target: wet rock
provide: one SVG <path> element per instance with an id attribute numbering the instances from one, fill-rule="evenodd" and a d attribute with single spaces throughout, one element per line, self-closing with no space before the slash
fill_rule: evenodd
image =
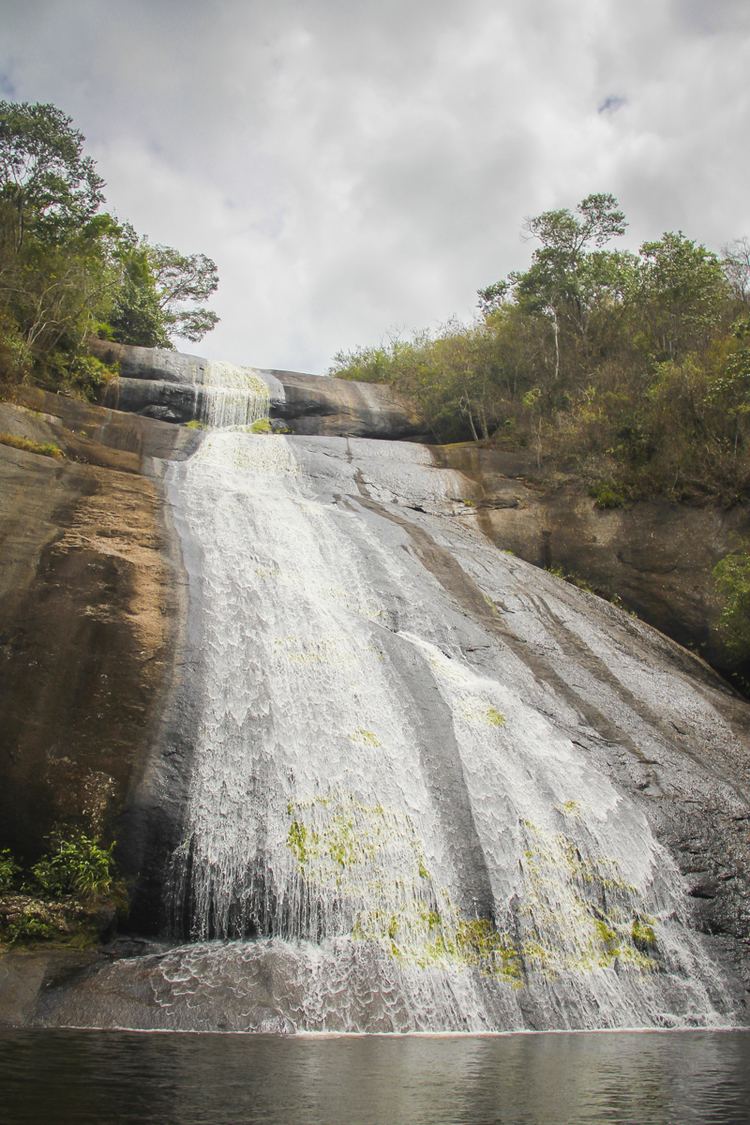
<path id="1" fill-rule="evenodd" d="M 541 567 L 554 567 L 583 580 L 605 597 L 618 597 L 625 606 L 680 643 L 696 651 L 720 670 L 734 670 L 716 627 L 722 607 L 711 576 L 715 563 L 750 538 L 750 514 L 746 505 L 724 510 L 714 506 L 683 505 L 661 499 L 642 501 L 620 509 L 600 511 L 575 477 L 541 472 L 532 456 L 486 449 L 467 443 L 436 449 L 442 463 L 461 470 L 471 479 L 479 524 L 497 546 Z"/>
<path id="2" fill-rule="evenodd" d="M 236 713 L 258 734 L 275 721 L 305 725 L 295 738 L 275 739 L 263 769 L 230 775 L 250 787 L 236 802 L 239 825 L 273 796 L 281 801 L 276 822 L 290 811 L 279 790 L 323 756 L 347 749 L 347 775 L 359 780 L 368 761 L 377 785 L 387 763 L 420 751 L 394 799 L 423 775 L 431 803 L 424 831 L 438 825 L 456 858 L 455 895 L 464 916 L 489 921 L 496 904 L 488 864 L 503 865 L 505 831 L 533 833 L 529 853 L 549 852 L 545 877 L 570 890 L 559 871 L 577 872 L 573 899 L 597 922 L 594 971 L 605 967 L 636 1000 L 642 983 L 621 972 L 624 947 L 650 956 L 651 942 L 631 926 L 645 915 L 632 896 L 637 881 L 657 914 L 665 902 L 677 904 L 658 923 L 703 932 L 710 955 L 750 977 L 746 937 L 750 920 L 748 708 L 702 664 L 661 635 L 598 599 L 493 548 L 476 531 L 494 507 L 474 512 L 460 500 L 473 489 L 469 478 L 439 472 L 426 448 L 328 437 L 253 444 L 262 468 L 289 483 L 304 473 L 304 504 L 295 493 L 267 510 L 241 501 L 251 462 L 227 458 L 228 488 L 203 457 L 178 468 L 161 462 L 186 457 L 206 436 L 141 416 L 44 401 L 47 412 L 8 408 L 30 435 L 52 434 L 70 455 L 64 462 L 0 448 L 1 527 L 11 548 L 2 556 L 1 687 L 2 775 L 8 778 L 0 819 L 33 854 L 36 838 L 54 818 L 92 819 L 121 838 L 130 871 L 141 879 L 139 933 L 155 933 L 163 921 L 190 931 L 190 896 L 175 909 L 165 875 L 172 852 L 183 840 L 207 665 L 221 649 L 226 628 L 235 629 L 235 674 L 214 667 L 213 700 L 238 686 Z M 15 952 L 0 962 L 21 1018 L 47 1024 L 134 1021 L 130 1026 L 285 1030 L 303 1004 L 320 950 L 282 941 L 268 955 L 249 942 L 160 952 L 135 944 L 97 960 L 21 965 Z M 341 952 L 333 948 L 327 968 L 332 1027 L 351 1030 L 337 996 L 355 993 L 358 1019 L 372 1030 L 414 1030 L 432 1011 L 418 1006 L 423 979 L 417 971 L 406 1001 L 383 1013 L 380 997 L 395 995 L 390 948 L 374 942 L 379 976 L 360 972 L 365 943 L 353 940 L 346 952 L 353 976 L 340 977 Z M 597 1003 L 581 1005 L 578 981 L 572 991 L 534 964 L 540 947 L 528 942 L 517 958 L 524 980 L 539 972 L 535 994 L 499 981 L 492 1026 L 563 1026 L 576 1003 L 579 1025 L 603 1018 Z M 299 425 L 394 425 L 384 404 L 367 397 L 318 399 L 302 377 L 278 371 Z M 189 475 L 203 466 L 204 520 L 225 513 L 214 535 L 185 533 Z M 247 543 L 284 543 L 284 578 L 296 575 L 297 600 L 281 604 L 274 558 L 247 568 Z M 521 751 L 533 731 L 542 731 L 518 792 L 542 803 L 543 830 L 508 801 Z M 311 623 L 298 609 L 310 583 L 306 559 L 324 544 L 317 624 L 304 648 L 296 635 Z M 603 831 L 633 875 L 621 879 L 586 860 L 588 846 Z M 533 487 L 513 479 L 493 513 L 520 520 L 533 504 Z M 200 639 L 216 580 L 238 595 L 205 644 Z M 277 874 L 260 854 L 252 874 L 265 910 L 275 910 Z M 182 521 L 183 570 L 169 545 L 162 480 L 165 473 L 174 510 Z M 266 607 L 292 615 L 259 663 Z M 179 375 L 182 361 L 166 356 L 159 383 L 175 395 L 196 393 Z M 668 1012 L 692 1019 L 692 976 L 681 973 Z M 178 637 L 179 590 L 190 574 L 192 641 Z M 303 711 L 293 679 L 300 667 L 327 705 Z M 663 979 L 649 971 L 642 987 L 655 990 L 644 1017 L 653 1022 L 664 1009 Z M 363 712 L 360 725 L 330 734 L 350 702 Z M 541 530 L 545 552 L 555 556 L 555 525 L 546 512 Z M 454 741 L 462 723 L 478 742 L 460 758 Z M 628 905 L 627 923 L 606 915 L 613 894 Z M 326 683 L 343 693 L 343 713 L 328 706 Z M 259 909 L 251 904 L 240 932 L 251 937 Z M 524 924 L 519 899 L 507 895 L 502 904 Z M 415 859 L 412 874 L 419 887 L 432 874 Z M 289 745 L 302 747 L 302 764 L 283 761 Z M 483 818 L 496 843 L 486 848 L 478 835 Z M 658 840 L 690 874 L 684 883 Z M 382 676 L 389 690 L 363 706 Z M 477 990 L 487 986 L 482 964 L 473 966 Z M 502 741 L 487 759 L 486 732 Z M 691 887 L 711 888 L 712 896 L 688 894 Z M 534 786 L 549 770 L 549 789 Z M 261 500 L 269 488 L 258 473 Z"/>
<path id="3" fill-rule="evenodd" d="M 258 371 L 269 383 L 271 420 L 282 424 L 288 432 L 397 439 L 424 436 L 424 423 L 408 402 L 388 387 L 276 369 Z M 103 341 L 92 341 L 92 351 L 106 362 L 119 364 L 120 376 L 107 391 L 106 403 L 121 410 L 171 421 L 185 422 L 206 416 L 204 403 L 210 363 L 204 359 L 166 350 L 119 345 Z"/>
<path id="4" fill-rule="evenodd" d="M 703 899 L 715 899 L 719 889 L 718 883 L 710 881 L 695 884 L 690 888 L 689 893 L 692 897 Z"/>

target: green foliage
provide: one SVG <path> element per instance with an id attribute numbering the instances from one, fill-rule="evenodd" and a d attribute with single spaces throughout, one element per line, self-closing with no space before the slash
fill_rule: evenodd
<path id="1" fill-rule="evenodd" d="M 353 735 L 350 736 L 353 741 L 361 745 L 367 746 L 371 748 L 381 748 L 381 743 L 376 734 L 371 730 L 363 728 L 357 728 Z"/>
<path id="2" fill-rule="evenodd" d="M 627 497 L 623 491 L 616 485 L 609 481 L 602 481 L 591 486 L 589 490 L 589 494 L 595 501 L 594 506 L 598 509 L 604 510 L 622 508 L 627 502 Z"/>
<path id="3" fill-rule="evenodd" d="M 201 421 L 196 419 L 192 419 L 185 424 L 186 428 L 193 430 L 201 430 L 206 429 L 206 424 Z"/>
<path id="4" fill-rule="evenodd" d="M 42 917 L 32 912 L 24 912 L 21 916 L 8 924 L 3 933 L 3 939 L 10 945 L 34 941 L 49 940 L 57 936 L 59 932 L 56 926 Z"/>
<path id="5" fill-rule="evenodd" d="M 723 606 L 718 627 L 728 654 L 738 662 L 750 660 L 750 553 L 744 551 L 727 555 L 714 567 L 713 575 L 717 590 L 723 597 Z"/>
<path id="6" fill-rule="evenodd" d="M 60 459 L 64 456 L 62 450 L 54 443 L 39 443 L 35 441 L 8 433 L 0 432 L 0 444 L 6 445 L 26 451 L 44 456 L 52 457 Z"/>
<path id="7" fill-rule="evenodd" d="M 117 368 L 109 365 L 92 355 L 80 354 L 73 356 L 61 349 L 57 349 L 48 356 L 45 370 L 38 380 L 40 384 L 74 397 L 86 400 L 97 398 L 101 390 L 117 377 Z"/>
<path id="8" fill-rule="evenodd" d="M 91 158 L 84 154 L 84 138 L 64 113 L 52 105 L 0 102 L 0 382 L 17 383 L 34 379 L 49 388 L 93 398 L 109 375 L 86 354 L 88 338 L 97 335 L 127 343 L 170 347 L 173 333 L 196 341 L 217 323 L 217 315 L 200 304 L 218 288 L 216 265 L 203 254 L 185 255 L 170 247 L 150 244 L 132 229 L 101 210 L 104 185 Z"/>
<path id="9" fill-rule="evenodd" d="M 143 346 L 170 348 L 171 344 L 161 306 L 157 283 L 147 245 L 139 239 L 132 227 L 125 225 L 118 239 L 116 254 L 120 267 L 121 283 L 113 303 L 107 328 L 107 336 L 123 343 Z"/>
<path id="10" fill-rule="evenodd" d="M 218 288 L 218 272 L 215 263 L 204 254 L 185 255 L 171 247 L 158 245 L 147 247 L 148 258 L 155 283 L 160 311 L 167 331 L 194 342 L 199 340 L 218 323 L 219 318 L 215 313 L 202 306 L 185 308 L 186 303 L 191 306 L 210 297 Z"/>
<path id="11" fill-rule="evenodd" d="M 103 181 L 97 174 L 93 160 L 83 155 L 84 136 L 72 127 L 72 119 L 53 105 L 0 101 L 0 199 L 14 220 L 4 231 L 18 249 L 28 234 L 38 234 L 46 241 L 63 242 L 92 218 L 103 199 Z"/>
<path id="12" fill-rule="evenodd" d="M 264 419 L 259 419 L 252 423 L 250 427 L 250 432 L 254 434 L 269 434 L 273 432 L 271 424 L 269 419 L 263 418 Z"/>
<path id="13" fill-rule="evenodd" d="M 597 938 L 604 946 L 606 951 L 610 952 L 614 950 L 617 945 L 618 940 L 618 936 L 615 930 L 604 921 L 596 918 L 593 923 Z"/>
<path id="14" fill-rule="evenodd" d="M 110 336 L 120 342 L 152 347 L 172 347 L 171 336 L 175 334 L 194 342 L 199 340 L 218 323 L 218 316 L 204 306 L 194 307 L 196 302 L 208 299 L 218 287 L 218 272 L 214 262 L 203 254 L 184 255 L 172 247 L 151 244 L 145 239 L 139 239 L 132 227 L 127 224 L 121 228 L 117 251 L 122 273 L 122 281 L 109 322 Z"/>
<path id="15" fill-rule="evenodd" d="M 503 726 L 505 724 L 506 720 L 505 716 L 494 707 L 491 706 L 486 709 L 485 715 L 486 721 L 491 725 L 497 727 Z"/>
<path id="16" fill-rule="evenodd" d="M 9 849 L 0 849 L 0 893 L 6 892 L 12 889 L 21 871 L 20 867 L 16 862 L 14 857 Z"/>
<path id="17" fill-rule="evenodd" d="M 30 868 L 23 869 L 8 849 L 0 850 L 0 942 L 8 944 L 31 943 L 42 940 L 55 940 L 80 948 L 88 947 L 111 928 L 115 912 L 122 917 L 127 913 L 127 894 L 123 881 L 114 881 L 113 844 L 108 849 L 81 831 L 60 831 L 50 837 L 48 852 Z"/>
<path id="18" fill-rule="evenodd" d="M 287 845 L 295 856 L 300 866 L 304 867 L 308 858 L 308 847 L 307 843 L 308 829 L 304 823 L 295 818 L 291 823 L 288 833 L 287 840 Z"/>
<path id="19" fill-rule="evenodd" d="M 706 344 L 722 317 L 722 312 L 728 305 L 730 293 L 720 260 L 704 247 L 688 239 L 680 232 L 667 232 L 660 241 L 643 243 L 637 277 L 637 302 L 641 316 L 645 318 L 651 340 L 657 347 L 660 358 L 674 359 L 689 355 Z"/>
<path id="20" fill-rule="evenodd" d="M 529 450 L 539 468 L 577 473 L 585 481 L 598 508 L 614 508 L 647 496 L 734 504 L 750 497 L 750 242 L 740 239 L 720 257 L 678 231 L 644 243 L 637 254 L 616 250 L 609 243 L 623 233 L 627 224 L 614 196 L 602 193 L 589 196 L 575 208 L 549 211 L 527 221 L 525 231 L 536 243 L 528 270 L 511 273 L 479 291 L 480 317 L 471 325 L 449 323 L 440 330 L 336 355 L 330 372 L 344 378 L 391 383 L 416 403 L 437 441 L 483 440 L 508 450 Z"/>
<path id="21" fill-rule="evenodd" d="M 57 898 L 68 895 L 76 895 L 85 899 L 108 893 L 112 887 L 113 858 L 112 853 L 114 845 L 106 849 L 82 832 L 66 836 L 58 834 L 51 838 L 51 847 L 47 854 L 32 867 L 32 875 L 44 893 Z"/>
<path id="22" fill-rule="evenodd" d="M 455 937 L 456 957 L 467 966 L 478 967 L 509 980 L 520 980 L 522 973 L 522 963 L 518 952 L 507 934 L 499 933 L 490 919 L 481 918 L 470 920 L 461 920 L 458 925 Z"/>

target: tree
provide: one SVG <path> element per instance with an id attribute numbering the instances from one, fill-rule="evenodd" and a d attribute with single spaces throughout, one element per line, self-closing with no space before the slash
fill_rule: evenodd
<path id="1" fill-rule="evenodd" d="M 169 337 L 147 246 L 143 245 L 128 226 L 124 231 L 116 252 L 120 270 L 120 282 L 108 324 L 112 338 L 122 343 L 151 347 L 172 348 L 172 343 Z"/>
<path id="2" fill-rule="evenodd" d="M 627 226 L 624 214 L 619 208 L 619 204 L 614 195 L 607 193 L 595 193 L 588 196 L 577 205 L 575 215 L 567 209 L 552 210 L 526 220 L 524 229 L 527 235 L 539 239 L 544 250 L 564 256 L 573 262 L 592 244 L 599 248 L 615 237 L 623 234 Z"/>
<path id="3" fill-rule="evenodd" d="M 665 233 L 660 240 L 646 243 L 641 246 L 635 301 L 639 317 L 650 331 L 657 360 L 673 360 L 705 347 L 712 333 L 721 329 L 728 312 L 730 289 L 718 257 L 705 247 L 687 238 L 681 231 Z"/>
<path id="4" fill-rule="evenodd" d="M 750 304 L 750 239 L 743 237 L 722 248 L 724 259 L 722 264 L 725 276 L 737 299 L 745 304 Z"/>
<path id="5" fill-rule="evenodd" d="M 170 246 L 158 245 L 148 249 L 149 260 L 157 289 L 159 306 L 163 314 L 167 330 L 194 342 L 199 340 L 218 323 L 219 318 L 216 313 L 204 307 L 184 309 L 184 304 L 205 300 L 218 289 L 218 272 L 215 262 L 203 254 L 184 255 Z"/>
<path id="6" fill-rule="evenodd" d="M 121 227 L 116 254 L 122 267 L 122 283 L 110 322 L 113 338 L 123 343 L 155 347 L 172 347 L 170 337 L 172 333 L 195 342 L 199 340 L 219 322 L 217 314 L 203 306 L 191 308 L 185 306 L 210 296 L 218 286 L 218 274 L 216 264 L 204 254 L 185 255 L 165 245 L 151 246 L 146 239 L 139 239 L 130 224 Z"/>
<path id="7" fill-rule="evenodd" d="M 568 329 L 587 348 L 590 315 L 595 301 L 600 298 L 606 282 L 613 291 L 621 287 L 621 274 L 627 260 L 626 256 L 605 253 L 602 249 L 611 239 L 624 233 L 627 224 L 616 198 L 609 193 L 595 193 L 584 198 L 573 212 L 568 209 L 551 210 L 526 220 L 524 231 L 527 237 L 537 239 L 541 245 L 534 252 L 530 268 L 524 272 L 511 273 L 505 281 L 497 282 L 479 291 L 480 307 L 485 316 L 500 306 L 510 295 L 530 313 L 543 315 L 550 328 L 553 348 L 552 367 L 554 381 L 559 380 L 562 360 L 562 334 Z"/>
<path id="8" fill-rule="evenodd" d="M 83 154 L 84 136 L 72 127 L 72 119 L 53 105 L 0 101 L 0 198 L 12 211 L 14 218 L 13 242 L 15 249 L 20 249 L 28 229 L 36 229 L 47 241 L 61 241 L 77 231 L 93 217 L 102 202 L 104 182 L 96 171 L 94 161 Z"/>
<path id="9" fill-rule="evenodd" d="M 542 245 L 534 253 L 530 270 L 517 278 L 518 297 L 547 312 L 553 322 L 556 350 L 556 372 L 559 371 L 559 323 L 564 319 L 585 338 L 589 312 L 594 298 L 601 294 L 602 287 L 617 287 L 619 280 L 618 269 L 623 260 L 614 255 L 605 255 L 601 249 L 611 239 L 624 233 L 627 223 L 615 197 L 605 192 L 588 196 L 577 205 L 575 214 L 567 209 L 548 211 L 525 222 L 527 236 L 537 238 Z"/>
<path id="10" fill-rule="evenodd" d="M 81 391 L 75 372 L 92 364 L 85 358 L 86 340 L 97 332 L 134 345 L 171 347 L 171 334 L 197 341 L 219 321 L 217 315 L 200 303 L 218 288 L 216 264 L 203 254 L 185 255 L 170 247 L 150 244 L 130 226 L 101 211 L 104 185 L 92 159 L 84 154 L 84 138 L 67 115 L 53 105 L 0 101 L 0 378 L 17 381 L 34 376 L 47 384 Z"/>

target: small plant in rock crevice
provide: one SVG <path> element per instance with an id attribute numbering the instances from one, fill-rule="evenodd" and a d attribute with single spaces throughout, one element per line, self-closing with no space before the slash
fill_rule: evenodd
<path id="1" fill-rule="evenodd" d="M 601 481 L 589 487 L 589 495 L 594 501 L 594 507 L 600 510 L 610 510 L 622 508 L 627 504 L 628 498 L 625 491 L 616 484 L 609 481 Z"/>

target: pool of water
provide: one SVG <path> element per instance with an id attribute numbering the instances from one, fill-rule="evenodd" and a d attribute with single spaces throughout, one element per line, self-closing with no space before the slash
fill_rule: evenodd
<path id="1" fill-rule="evenodd" d="M 160 1125 L 237 1125 L 247 1122 L 312 1125 L 475 1123 L 505 1122 L 526 1125 L 617 1122 L 641 1125 L 749 1122 L 750 1118 L 750 1032 L 558 1033 L 497 1036 L 295 1037 L 82 1031 L 0 1031 L 0 1121 L 7 1123 L 152 1123 Z"/>

